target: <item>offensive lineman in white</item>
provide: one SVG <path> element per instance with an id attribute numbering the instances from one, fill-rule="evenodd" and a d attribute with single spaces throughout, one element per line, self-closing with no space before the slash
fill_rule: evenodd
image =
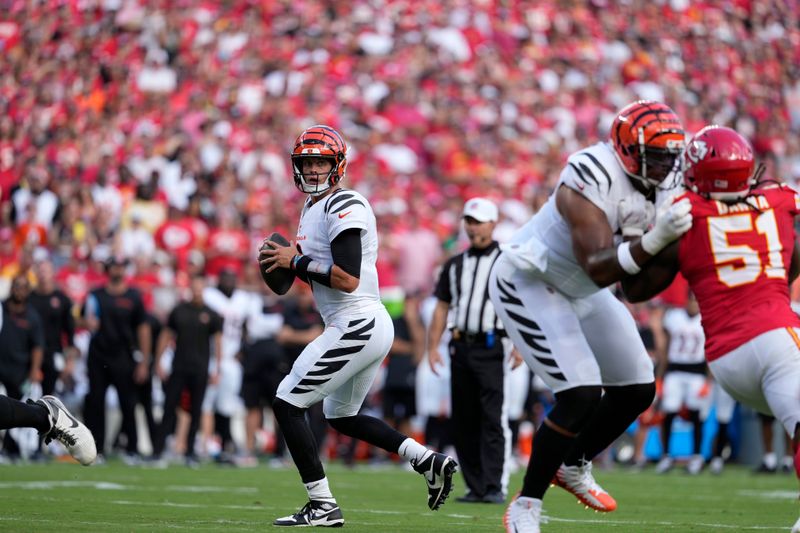
<path id="1" fill-rule="evenodd" d="M 284 247 L 266 239 L 259 252 L 259 261 L 269 272 L 279 267 L 292 269 L 300 279 L 310 284 L 318 308 L 326 326 L 322 335 L 308 345 L 295 362 L 290 373 L 279 385 L 273 410 L 309 496 L 309 502 L 295 514 L 274 520 L 276 526 L 342 526 L 345 520 L 331 492 L 305 412 L 313 404 L 322 401 L 326 420 L 338 431 L 404 457 L 426 479 L 429 509 L 436 510 L 443 504 L 452 487 L 452 478 L 458 466 L 452 458 L 430 450 L 376 418 L 357 414 L 395 335 L 391 319 L 380 300 L 376 267 L 378 241 L 375 217 L 368 201 L 357 192 L 343 188 L 338 184 L 345 174 L 347 146 L 341 135 L 330 126 L 318 125 L 305 130 L 296 140 L 291 156 L 296 187 L 310 196 L 303 205 L 295 246 Z"/>
<path id="2" fill-rule="evenodd" d="M 652 402 L 655 392 L 653 365 L 640 338 L 633 317 L 606 287 L 640 271 L 640 266 L 692 226 L 689 202 L 670 203 L 658 216 L 651 231 L 656 190 L 665 188 L 684 145 L 684 132 L 679 119 L 668 106 L 655 102 L 637 101 L 621 110 L 612 124 L 610 138 L 571 155 L 547 204 L 512 238 L 495 264 L 489 284 L 490 298 L 511 339 L 531 369 L 554 391 L 557 401 L 534 437 L 532 454 L 520 495 L 509 506 L 503 520 L 509 532 L 539 533 L 543 495 L 552 481 L 575 495 L 583 504 L 606 513 L 617 508 L 614 499 L 596 483 L 591 473 L 591 459 L 613 442 Z M 629 239 L 620 244 L 616 236 Z"/>

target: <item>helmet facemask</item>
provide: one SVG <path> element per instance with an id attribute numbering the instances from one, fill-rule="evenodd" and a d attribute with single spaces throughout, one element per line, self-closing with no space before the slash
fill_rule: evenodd
<path id="1" fill-rule="evenodd" d="M 299 155 L 292 155 L 293 176 L 296 187 L 303 192 L 312 196 L 318 196 L 325 193 L 338 183 L 339 179 L 337 162 L 335 157 L 303 154 Z M 319 175 L 316 183 L 310 183 L 306 181 L 302 166 L 304 158 L 317 158 L 326 160 L 331 163 L 331 168 L 326 175 L 321 174 Z M 318 178 L 323 177 L 323 179 Z"/>

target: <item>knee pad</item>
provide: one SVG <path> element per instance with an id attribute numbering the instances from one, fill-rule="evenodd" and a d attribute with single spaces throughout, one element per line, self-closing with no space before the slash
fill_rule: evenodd
<path id="1" fill-rule="evenodd" d="M 572 433 L 578 434 L 594 412 L 601 398 L 602 390 L 601 386 L 582 386 L 555 394 L 557 402 L 548 415 L 549 421 Z"/>

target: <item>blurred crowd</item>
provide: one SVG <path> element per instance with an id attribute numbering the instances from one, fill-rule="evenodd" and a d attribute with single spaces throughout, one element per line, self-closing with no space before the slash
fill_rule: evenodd
<path id="1" fill-rule="evenodd" d="M 310 124 L 328 123 L 343 133 L 350 146 L 345 185 L 366 194 L 375 209 L 381 234 L 380 281 L 387 293 L 430 294 L 437 266 L 461 245 L 460 214 L 465 198 L 489 196 L 500 205 L 499 241 L 520 225 L 545 201 L 569 152 L 605 137 L 615 111 L 636 98 L 661 100 L 676 110 L 690 134 L 709 122 L 730 125 L 751 139 L 770 176 L 793 183 L 800 180 L 800 13 L 796 0 L 627 1 L 361 0 L 350 2 L 281 0 L 207 2 L 152 0 L 64 0 L 57 2 L 0 1 L 0 299 L 8 295 L 12 279 L 21 274 L 37 285 L 35 264 L 47 258 L 54 264 L 56 283 L 80 309 L 89 290 L 106 281 L 104 265 L 111 257 L 127 259 L 128 282 L 142 292 L 146 309 L 163 322 L 194 274 L 203 272 L 213 284 L 221 271 L 234 271 L 243 289 L 265 292 L 254 261 L 258 244 L 272 230 L 293 236 L 302 195 L 293 185 L 288 154 L 295 136 Z"/>

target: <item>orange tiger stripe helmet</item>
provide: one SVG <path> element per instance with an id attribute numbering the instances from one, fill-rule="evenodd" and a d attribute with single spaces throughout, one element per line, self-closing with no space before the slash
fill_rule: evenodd
<path id="1" fill-rule="evenodd" d="M 311 127 L 303 131 L 296 139 L 291 155 L 294 181 L 296 186 L 300 191 L 314 196 L 318 196 L 326 192 L 337 184 L 345 175 L 347 163 L 347 146 L 341 134 L 330 126 L 320 124 Z M 333 165 L 331 170 L 324 180 L 319 180 L 315 183 L 310 183 L 305 180 L 302 168 L 302 160 L 309 157 L 330 159 Z"/>
<path id="2" fill-rule="evenodd" d="M 655 101 L 640 100 L 630 104 L 620 110 L 611 127 L 610 137 L 616 156 L 627 174 L 641 183 L 648 189 L 657 188 L 670 188 L 678 183 L 677 176 L 673 184 L 664 184 L 665 180 L 676 167 L 676 163 L 685 146 L 685 133 L 680 120 L 674 111 L 666 105 Z"/>

